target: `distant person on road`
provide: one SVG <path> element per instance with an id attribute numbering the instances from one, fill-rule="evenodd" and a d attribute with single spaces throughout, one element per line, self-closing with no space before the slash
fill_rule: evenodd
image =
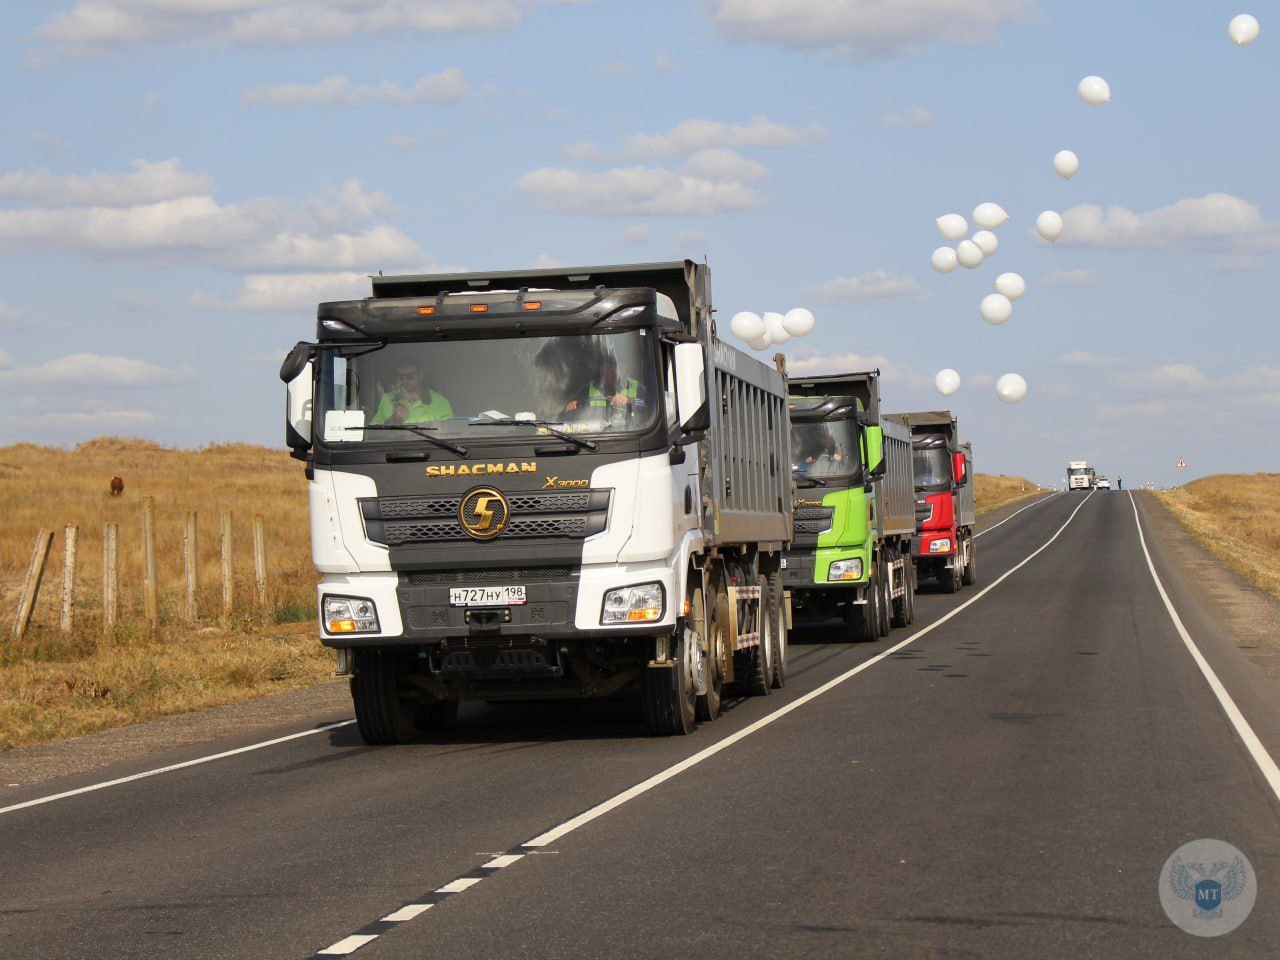
<path id="1" fill-rule="evenodd" d="M 381 396 L 371 421 L 373 425 L 386 424 L 392 425 L 419 424 L 447 419 L 453 416 L 451 404 L 445 397 L 429 388 L 424 389 L 422 372 L 415 367 L 405 366 L 397 369 L 395 387 Z"/>
<path id="2" fill-rule="evenodd" d="M 1121 476 L 1117 476 L 1117 490 L 1123 490 L 1123 479 Z"/>

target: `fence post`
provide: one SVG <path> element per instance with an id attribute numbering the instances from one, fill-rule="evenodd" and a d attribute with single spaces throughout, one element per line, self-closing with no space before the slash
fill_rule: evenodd
<path id="1" fill-rule="evenodd" d="M 185 586 L 185 618 L 187 623 L 193 625 L 198 621 L 198 520 L 196 512 L 187 512 L 185 522 L 183 544 L 184 578 Z"/>
<path id="2" fill-rule="evenodd" d="M 104 632 L 109 632 L 118 619 L 119 603 L 118 550 L 118 528 L 116 524 L 104 524 L 103 531 L 103 624 Z"/>
<path id="3" fill-rule="evenodd" d="M 23 639 L 33 613 L 53 537 L 52 530 L 41 529 L 37 535 L 34 549 L 24 584 L 18 609 L 13 628 L 13 639 L 18 642 Z"/>
<path id="4" fill-rule="evenodd" d="M 222 601 L 222 611 L 224 616 L 231 616 L 234 598 L 233 588 L 234 570 L 232 513 L 224 510 L 221 515 L 222 534 L 221 541 Z"/>
<path id="5" fill-rule="evenodd" d="M 264 522 L 262 514 L 253 514 L 253 542 L 255 577 L 259 607 L 265 611 L 267 604 L 267 580 L 265 550 Z"/>
<path id="6" fill-rule="evenodd" d="M 142 499 L 142 523 L 144 562 L 144 613 L 149 629 L 154 629 L 158 622 L 157 588 L 155 562 L 155 502 L 153 497 L 147 496 Z"/>
<path id="7" fill-rule="evenodd" d="M 78 541 L 78 525 L 69 524 L 64 527 L 64 557 L 60 629 L 63 634 L 71 634 L 73 627 L 77 545 Z"/>

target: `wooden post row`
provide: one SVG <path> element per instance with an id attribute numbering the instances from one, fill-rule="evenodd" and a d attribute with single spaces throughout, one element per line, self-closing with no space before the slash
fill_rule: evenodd
<path id="1" fill-rule="evenodd" d="M 118 619 L 119 607 L 118 537 L 117 524 L 103 524 L 103 624 L 104 632 L 109 632 Z"/>
<path id="2" fill-rule="evenodd" d="M 73 631 L 76 564 L 76 556 L 78 540 L 78 525 L 66 525 L 64 529 L 64 555 L 60 631 L 64 634 L 69 634 Z"/>
<path id="3" fill-rule="evenodd" d="M 223 511 L 221 515 L 222 530 L 221 557 L 222 583 L 222 611 L 224 616 L 229 616 L 232 610 L 234 597 L 233 588 L 234 568 L 232 514 L 228 511 Z"/>
<path id="4" fill-rule="evenodd" d="M 267 605 L 266 585 L 267 581 L 265 547 L 264 521 L 262 514 L 254 514 L 252 519 L 253 523 L 253 540 L 255 580 L 257 589 L 257 598 L 260 609 L 265 610 Z"/>
<path id="5" fill-rule="evenodd" d="M 144 566 L 144 612 L 148 627 L 154 629 L 158 622 L 158 604 L 155 559 L 155 500 L 149 496 L 142 499 L 142 523 Z"/>
<path id="6" fill-rule="evenodd" d="M 187 512 L 184 530 L 183 549 L 185 595 L 184 611 L 186 623 L 193 625 L 198 621 L 198 517 L 196 512 Z"/>
<path id="7" fill-rule="evenodd" d="M 13 639 L 20 642 L 25 634 L 33 613 L 53 537 L 53 530 L 41 529 L 37 535 L 34 549 L 25 580 L 13 629 Z"/>

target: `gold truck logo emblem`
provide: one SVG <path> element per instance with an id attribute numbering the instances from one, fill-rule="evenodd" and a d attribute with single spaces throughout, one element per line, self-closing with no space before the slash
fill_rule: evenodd
<path id="1" fill-rule="evenodd" d="M 547 476 L 542 489 L 561 488 L 583 488 L 587 487 L 589 483 L 589 479 L 562 480 L 557 476 Z"/>
<path id="2" fill-rule="evenodd" d="M 478 540 L 489 540 L 497 537 L 505 530 L 510 519 L 510 507 L 508 502 L 500 491 L 489 487 L 480 487 L 472 490 L 464 495 L 459 505 L 458 517 L 463 530 L 471 537 Z"/>
<path id="3" fill-rule="evenodd" d="M 425 468 L 425 475 L 430 478 L 461 476 L 479 476 L 495 474 L 522 473 L 537 473 L 537 461 L 519 461 L 490 463 L 433 465 Z"/>

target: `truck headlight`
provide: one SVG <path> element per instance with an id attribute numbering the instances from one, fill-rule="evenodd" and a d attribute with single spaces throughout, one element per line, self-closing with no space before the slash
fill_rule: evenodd
<path id="1" fill-rule="evenodd" d="M 665 605 L 665 596 L 663 584 L 655 582 L 610 590 L 605 594 L 601 617 L 601 624 L 634 623 L 655 622 L 662 618 Z"/>
<path id="2" fill-rule="evenodd" d="M 934 539 L 929 546 L 929 553 L 949 553 L 952 549 L 952 540 L 949 538 Z"/>
<path id="3" fill-rule="evenodd" d="M 836 561 L 830 564 L 828 574 L 828 580 L 861 580 L 863 573 L 863 562 L 861 558 Z"/>
<path id="4" fill-rule="evenodd" d="M 332 597 L 324 596 L 322 604 L 323 622 L 327 632 L 334 634 L 379 633 L 379 623 L 374 602 L 364 598 Z"/>

